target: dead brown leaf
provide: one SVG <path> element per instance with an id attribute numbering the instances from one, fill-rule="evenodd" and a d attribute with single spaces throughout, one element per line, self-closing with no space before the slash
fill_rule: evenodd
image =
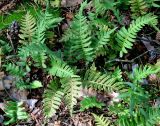
<path id="1" fill-rule="evenodd" d="M 61 6 L 64 7 L 69 7 L 76 6 L 82 3 L 84 1 L 82 0 L 62 0 L 61 2 Z"/>

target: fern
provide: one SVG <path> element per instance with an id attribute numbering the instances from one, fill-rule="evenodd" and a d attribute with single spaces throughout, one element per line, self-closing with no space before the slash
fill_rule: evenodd
<path id="1" fill-rule="evenodd" d="M 12 75 L 16 76 L 21 77 L 25 75 L 25 71 L 20 67 L 12 63 L 8 63 L 10 64 L 4 65 L 6 67 L 6 71 L 7 71 Z"/>
<path id="2" fill-rule="evenodd" d="M 118 66 L 111 75 L 112 77 L 117 79 L 117 81 L 121 81 L 122 83 L 123 79 L 122 76 L 122 72 L 120 68 Z"/>
<path id="3" fill-rule="evenodd" d="M 95 108 L 100 108 L 101 109 L 105 104 L 98 101 L 97 101 L 96 97 L 87 97 L 83 99 L 80 103 L 80 111 L 83 111 L 90 108 L 97 107 Z"/>
<path id="4" fill-rule="evenodd" d="M 97 54 L 98 53 L 102 50 L 100 49 L 106 48 L 104 46 L 108 44 L 109 44 L 110 39 L 111 35 L 115 30 L 116 28 L 111 30 L 105 31 L 103 29 L 98 32 L 98 38 L 96 42 L 94 43 L 96 44 L 91 44 L 95 46 L 94 47 L 96 51 L 95 53 Z"/>
<path id="5" fill-rule="evenodd" d="M 67 105 L 67 106 L 70 111 L 70 115 L 72 116 L 74 104 L 75 106 L 77 102 L 77 98 L 80 96 L 80 92 L 81 86 L 82 85 L 81 78 L 79 76 L 75 75 L 72 76 L 68 78 L 65 78 L 61 79 L 62 87 L 64 88 L 63 92 L 66 94 L 64 94 L 65 98 L 65 102 Z"/>
<path id="6" fill-rule="evenodd" d="M 8 45 L 10 44 L 5 41 L 1 40 L 0 39 L 0 42 L 1 52 L 2 50 L 1 55 L 2 55 L 6 54 L 12 51 L 12 49 L 10 45 Z"/>
<path id="7" fill-rule="evenodd" d="M 146 111 L 141 109 L 140 111 L 144 111 L 143 115 L 142 113 L 138 112 L 135 113 L 134 116 L 130 116 L 129 118 L 129 116 L 125 116 L 121 117 L 120 118 L 118 121 L 119 126 L 136 126 L 134 125 L 141 126 L 153 126 L 157 124 L 159 120 L 160 116 L 159 115 L 160 113 L 159 108 L 147 108 Z"/>
<path id="8" fill-rule="evenodd" d="M 141 82 L 142 80 L 143 79 L 150 75 L 150 74 L 154 74 L 158 72 L 160 69 L 154 69 L 153 67 L 145 65 L 144 67 L 141 66 L 134 69 L 132 74 L 129 75 L 131 76 L 129 76 L 131 80 L 133 80 L 134 83 Z"/>
<path id="9" fill-rule="evenodd" d="M 86 61 L 91 61 L 93 57 L 93 48 L 91 46 L 91 32 L 89 26 L 89 25 L 85 16 L 83 16 L 83 12 L 82 12 L 84 8 L 87 4 L 86 2 L 82 3 L 79 11 L 78 14 L 76 14 L 74 19 L 70 26 L 70 30 L 69 30 L 72 34 L 67 35 L 68 34 L 68 29 L 64 36 L 65 39 L 61 39 L 64 40 L 66 40 L 66 37 L 68 40 L 69 41 L 65 41 L 65 48 L 66 46 L 65 52 L 65 56 L 71 58 L 69 59 L 70 61 L 68 62 L 73 62 L 73 60 L 77 61 L 82 59 Z M 68 36 L 67 38 L 66 35 Z"/>
<path id="10" fill-rule="evenodd" d="M 111 121 L 108 119 L 104 117 L 102 116 L 104 115 L 98 116 L 96 114 L 92 113 L 92 114 L 94 117 L 95 118 L 96 126 L 111 126 Z"/>
<path id="11" fill-rule="evenodd" d="M 119 47 L 117 47 L 120 52 L 120 57 L 122 57 L 124 53 L 127 53 L 128 52 L 127 49 L 131 49 L 132 45 L 133 47 L 133 42 L 134 42 L 138 32 L 142 29 L 143 26 L 147 24 L 148 25 L 154 26 L 157 25 L 157 17 L 153 15 L 149 14 L 146 15 L 138 18 L 130 24 L 129 28 L 127 29 L 124 27 L 121 28 L 116 35 L 116 40 L 118 43 L 117 42 L 118 46 Z"/>
<path id="12" fill-rule="evenodd" d="M 145 15 L 147 12 L 148 6 L 145 1 L 146 0 L 131 0 L 129 1 L 131 5 L 132 17 L 135 19 L 137 17 Z"/>
<path id="13" fill-rule="evenodd" d="M 35 34 L 36 28 L 36 21 L 34 17 L 29 13 L 31 12 L 27 12 L 27 13 L 23 18 L 21 22 L 21 29 L 20 30 L 21 34 L 19 34 L 20 39 L 21 37 L 20 43 L 27 44 L 31 42 L 32 42 L 32 38 Z"/>
<path id="14" fill-rule="evenodd" d="M 23 102 L 14 102 L 10 101 L 10 103 L 9 101 L 5 107 L 5 116 L 9 118 L 9 120 L 4 122 L 5 125 L 10 125 L 17 122 L 17 121 L 22 120 L 26 120 L 28 117 L 27 112 L 26 114 L 25 109 L 23 106 L 22 108 Z"/>
<path id="15" fill-rule="evenodd" d="M 74 75 L 74 71 L 65 63 L 60 60 L 53 60 L 52 62 L 52 66 L 49 70 L 49 73 L 52 75 L 60 77 L 72 77 L 70 76 Z"/>
<path id="16" fill-rule="evenodd" d="M 84 79 L 83 84 L 88 87 L 91 87 L 97 90 L 103 90 L 107 92 L 117 91 L 121 91 L 119 90 L 123 91 L 123 88 L 124 86 L 122 82 L 116 82 L 116 78 L 111 76 L 112 75 L 103 74 L 99 72 L 88 70 L 85 75 Z"/>
<path id="17" fill-rule="evenodd" d="M 38 17 L 39 17 L 38 19 L 36 33 L 34 37 L 33 42 L 38 43 L 44 43 L 46 38 L 45 36 L 45 32 L 50 28 L 52 27 L 53 29 L 56 25 L 57 26 L 58 23 L 62 21 L 62 18 L 54 18 L 54 16 L 46 10 L 46 12 L 44 13 L 40 13 Z"/>
<path id="18" fill-rule="evenodd" d="M 52 83 L 48 85 L 48 87 L 45 91 L 43 95 L 43 107 L 44 105 L 43 109 L 45 116 L 49 117 L 49 118 L 53 116 L 56 112 L 56 111 L 59 107 L 61 103 L 62 98 L 64 94 L 61 89 L 58 89 L 56 82 L 53 81 Z"/>

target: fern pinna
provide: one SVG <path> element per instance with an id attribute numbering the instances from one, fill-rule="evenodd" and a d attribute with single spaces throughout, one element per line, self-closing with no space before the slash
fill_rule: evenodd
<path id="1" fill-rule="evenodd" d="M 131 4 L 132 18 L 134 19 L 140 16 L 142 16 L 146 14 L 147 12 L 148 6 L 145 0 L 129 0 L 130 5 Z"/>
<path id="2" fill-rule="evenodd" d="M 96 124 L 96 126 L 112 126 L 111 123 L 111 122 L 107 117 L 106 119 L 103 115 L 99 116 L 93 113 L 92 114 L 94 117 Z"/>
<path id="3" fill-rule="evenodd" d="M 77 98 L 80 96 L 80 92 L 82 85 L 82 84 L 80 76 L 76 75 L 71 75 L 73 76 L 61 79 L 62 86 L 65 97 L 65 102 L 70 112 L 70 113 L 72 117 L 73 110 L 74 104 L 75 106 L 77 102 Z"/>
<path id="4" fill-rule="evenodd" d="M 118 83 L 116 80 L 117 79 L 108 74 L 103 74 L 100 72 L 99 72 L 92 70 L 88 70 L 85 75 L 84 77 L 84 81 L 83 82 L 84 86 L 93 88 L 94 89 L 99 90 L 103 90 L 107 92 L 118 91 L 122 91 L 124 86 L 122 82 L 119 81 Z"/>
<path id="5" fill-rule="evenodd" d="M 62 98 L 64 94 L 62 89 L 58 89 L 58 86 L 56 82 L 54 80 L 53 82 L 49 84 L 47 89 L 45 91 L 43 95 L 43 107 L 45 108 L 43 108 L 45 116 L 47 116 L 49 118 L 53 116 L 56 112 L 56 111 L 59 107 L 61 103 L 62 99 Z"/>
<path id="6" fill-rule="evenodd" d="M 6 104 L 5 109 L 5 116 L 9 118 L 9 120 L 4 122 L 5 125 L 12 125 L 12 124 L 17 122 L 18 121 L 23 120 L 27 120 L 28 118 L 28 116 L 26 112 L 24 107 L 22 106 L 23 104 L 23 102 L 14 102 L 10 101 Z"/>
<path id="7" fill-rule="evenodd" d="M 117 32 L 116 37 L 117 45 L 119 46 L 115 47 L 120 51 L 120 57 L 124 56 L 122 55 L 128 52 L 127 49 L 131 49 L 133 45 L 133 41 L 134 43 L 138 32 L 142 29 L 143 26 L 148 25 L 152 26 L 156 26 L 158 22 L 157 20 L 157 16 L 151 14 L 147 14 L 147 15 L 140 17 L 138 17 L 134 22 L 133 20 L 128 29 L 124 28 L 126 27 L 123 27 Z"/>

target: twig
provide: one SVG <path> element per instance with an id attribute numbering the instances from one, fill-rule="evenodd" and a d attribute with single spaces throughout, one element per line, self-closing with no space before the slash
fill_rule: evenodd
<path id="1" fill-rule="evenodd" d="M 147 53 L 153 50 L 149 50 L 145 52 L 134 58 L 130 60 L 125 60 L 121 59 L 123 60 L 119 59 L 116 59 L 110 60 L 107 62 L 105 63 L 107 64 L 113 62 L 121 62 L 132 63 L 137 59 L 141 57 Z"/>

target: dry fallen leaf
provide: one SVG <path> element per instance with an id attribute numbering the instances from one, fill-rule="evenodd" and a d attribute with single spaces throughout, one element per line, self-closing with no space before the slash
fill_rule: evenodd
<path id="1" fill-rule="evenodd" d="M 19 90 L 13 87 L 14 88 L 11 88 L 9 92 L 11 96 L 12 97 L 17 100 L 20 101 L 28 100 L 27 99 L 27 97 L 29 92 L 26 90 Z"/>
<path id="2" fill-rule="evenodd" d="M 4 112 L 5 106 L 5 104 L 4 103 L 0 103 L 0 110 L 1 108 Z"/>
<path id="3" fill-rule="evenodd" d="M 93 120 L 92 116 L 91 116 L 86 113 L 79 113 L 75 115 L 72 120 L 73 120 L 75 126 L 93 126 L 92 121 Z"/>
<path id="4" fill-rule="evenodd" d="M 64 7 L 70 7 L 78 5 L 82 3 L 84 1 L 82 0 L 62 0 L 61 2 L 61 6 Z"/>
<path id="5" fill-rule="evenodd" d="M 36 104 L 38 100 L 36 99 L 26 99 L 28 100 L 24 100 L 25 104 L 26 102 L 30 110 L 33 110 L 35 108 L 35 104 Z"/>

